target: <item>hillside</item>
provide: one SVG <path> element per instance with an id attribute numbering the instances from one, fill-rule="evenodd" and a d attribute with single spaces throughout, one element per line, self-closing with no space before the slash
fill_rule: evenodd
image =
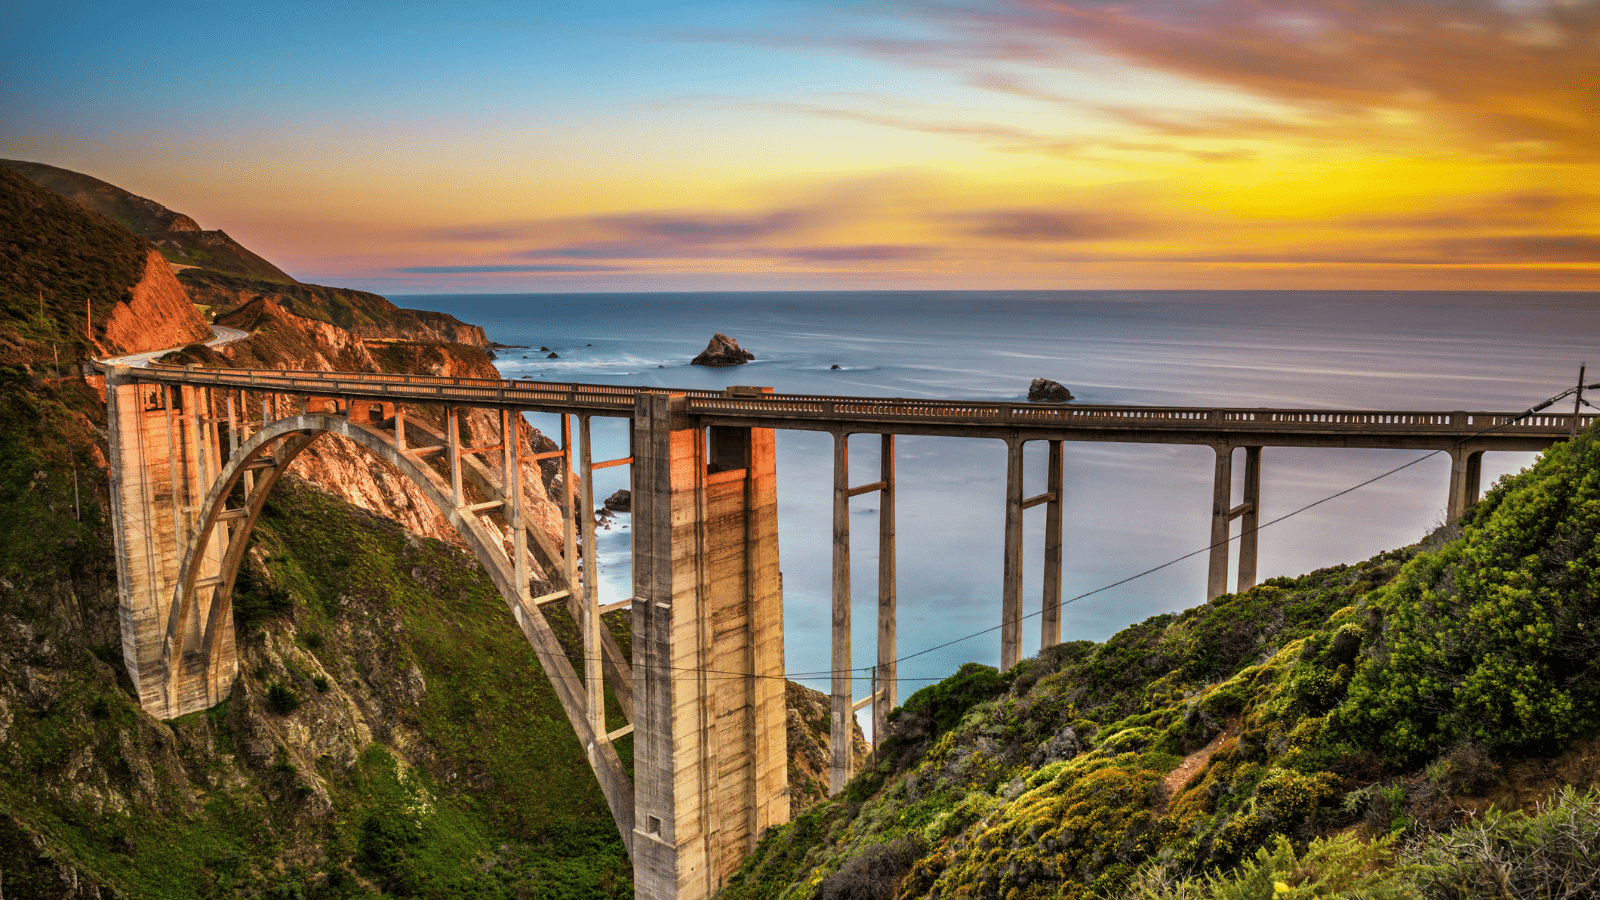
<path id="1" fill-rule="evenodd" d="M 55 374 L 58 360 L 62 373 L 93 356 L 142 351 L 211 337 L 209 331 L 164 263 L 152 266 L 151 259 L 160 260 L 150 245 L 105 217 L 71 203 L 0 166 L 0 362 L 14 373 Z"/>
<path id="2" fill-rule="evenodd" d="M 977 664 L 911 696 L 896 714 L 877 768 L 854 779 L 843 795 L 767 836 L 723 898 L 904 898 L 1273 897 L 1587 897 L 1599 890 L 1600 798 L 1575 794 L 1541 809 L 1555 790 L 1600 786 L 1600 631 L 1600 443 L 1593 428 L 1492 490 L 1459 524 L 1416 546 L 1297 578 L 1279 578 L 1181 614 L 1153 617 L 1098 645 L 1082 642 L 1055 647 L 1003 674 Z M 1520 813 L 1496 818 L 1491 807 Z"/>
<path id="3" fill-rule="evenodd" d="M 168 261 L 179 265 L 194 266 L 275 283 L 292 284 L 296 281 L 271 263 L 240 245 L 223 231 L 202 229 L 192 217 L 171 210 L 156 202 L 90 176 L 41 163 L 0 159 L 0 166 L 17 172 L 36 183 L 86 208 L 106 217 L 156 246 Z"/>
<path id="4" fill-rule="evenodd" d="M 481 327 L 464 323 L 446 313 L 400 308 L 382 296 L 367 292 L 308 284 L 285 285 L 200 269 L 179 272 L 179 279 L 196 303 L 209 307 L 215 316 L 224 316 L 255 301 L 266 300 L 294 315 L 331 324 L 369 340 L 393 340 L 455 343 L 486 348 L 488 341 Z"/>

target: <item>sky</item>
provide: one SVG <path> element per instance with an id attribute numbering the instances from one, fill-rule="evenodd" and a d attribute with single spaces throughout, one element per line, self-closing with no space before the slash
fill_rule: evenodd
<path id="1" fill-rule="evenodd" d="M 97 176 L 223 230 L 301 280 L 395 294 L 546 291 L 1211 288 L 1600 290 L 1600 0 L 978 0 L 635 2 L 111 3 L 0 1 L 0 157 L 44 162 Z"/>

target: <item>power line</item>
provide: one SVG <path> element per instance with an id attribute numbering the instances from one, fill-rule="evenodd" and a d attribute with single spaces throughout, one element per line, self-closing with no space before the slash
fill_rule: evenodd
<path id="1" fill-rule="evenodd" d="M 1360 483 L 1320 499 L 1259 525 L 1249 533 L 1254 533 L 1374 483 L 1447 451 L 1435 450 Z M 1243 537 L 1246 531 L 1221 541 L 1215 542 L 1114 582 L 1062 601 L 1060 605 L 1064 606 L 1144 577 Z M 1512 419 L 1486 428 L 1458 440 L 1450 449 L 1454 449 L 1477 437 L 1515 424 L 1565 398 L 1583 390 L 1600 390 L 1600 383 L 1585 385 L 1580 383 L 1526 410 Z M 897 658 L 896 664 L 982 636 L 1043 614 L 1040 610 Z M 835 674 L 872 673 L 873 666 L 837 670 L 823 670 L 814 672 L 786 673 L 789 678 L 818 678 Z"/>

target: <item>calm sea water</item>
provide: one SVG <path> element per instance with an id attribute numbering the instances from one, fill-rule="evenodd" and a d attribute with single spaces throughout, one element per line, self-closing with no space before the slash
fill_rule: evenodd
<path id="1" fill-rule="evenodd" d="M 1575 384 L 1580 362 L 1600 371 L 1600 293 L 1218 292 L 974 292 L 436 295 L 395 298 L 402 305 L 441 310 L 485 327 L 492 340 L 533 348 L 499 352 L 504 377 L 704 389 L 754 383 L 786 392 L 965 399 L 1023 399 L 1033 377 L 1055 378 L 1088 403 L 1438 410 L 1471 409 L 1520 411 Z M 901 436 L 898 446 L 900 647 L 902 656 L 998 624 L 1005 454 L 1002 442 Z M 1213 453 L 1208 447 L 1070 443 L 1066 445 L 1065 597 L 1075 597 L 1207 545 Z M 1443 520 L 1449 461 L 1443 454 L 1261 532 L 1259 577 L 1298 574 L 1414 542 Z M 779 432 L 780 560 L 785 579 L 787 669 L 796 674 L 829 668 L 831 485 L 831 436 L 805 432 Z M 1268 449 L 1263 452 L 1262 520 L 1274 518 L 1426 454 L 1417 451 Z M 1206 561 L 1203 554 L 1131 583 L 1070 604 L 1063 611 L 1063 638 L 1101 640 L 1130 623 L 1203 602 Z M 876 505 L 866 494 L 852 501 L 855 664 L 869 667 L 875 659 Z M 993 631 L 902 664 L 903 679 L 939 679 L 967 660 L 998 663 L 999 634 Z M 603 603 L 629 595 L 628 532 L 625 519 L 600 537 Z M 687 365 L 718 330 L 736 338 L 757 360 L 732 370 Z M 1040 608 L 1043 509 L 1027 514 L 1025 613 Z M 876 481 L 877 437 L 852 439 L 853 483 Z M 622 423 L 596 419 L 596 459 L 627 455 Z M 1491 453 L 1484 458 L 1484 485 L 1531 462 L 1531 454 Z M 1033 443 L 1027 456 L 1029 494 L 1043 491 L 1045 448 Z M 597 472 L 597 498 L 627 484 L 625 467 Z M 1029 652 L 1038 649 L 1036 617 L 1025 632 Z M 529 417 L 549 434 L 554 418 Z M 800 679 L 825 689 L 826 678 Z"/>

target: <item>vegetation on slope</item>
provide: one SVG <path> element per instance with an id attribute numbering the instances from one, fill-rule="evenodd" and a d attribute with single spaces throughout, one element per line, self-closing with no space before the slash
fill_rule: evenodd
<path id="1" fill-rule="evenodd" d="M 0 167 L 17 173 L 68 200 L 115 222 L 128 231 L 153 243 L 169 262 L 219 271 L 282 284 L 293 284 L 294 280 L 271 263 L 245 248 L 220 230 L 203 230 L 191 217 L 173 211 L 158 203 L 91 176 L 41 163 L 0 159 Z"/>
<path id="2" fill-rule="evenodd" d="M 141 278 L 150 246 L 109 219 L 81 208 L 0 165 L 0 363 L 16 371 L 42 371 L 59 356 L 64 370 L 90 354 L 86 330 L 90 306 L 96 323 L 104 324 L 114 306 Z"/>
<path id="3" fill-rule="evenodd" d="M 1149 890 L 1160 896 L 1198 896 L 1195 879 L 1248 864 L 1242 876 L 1207 883 L 1218 890 L 1258 877 L 1258 855 L 1292 862 L 1295 853 L 1372 855 L 1387 862 L 1398 843 L 1367 849 L 1313 842 L 1339 832 L 1371 838 L 1444 835 L 1496 803 L 1518 809 L 1561 783 L 1593 784 L 1600 717 L 1593 624 L 1600 607 L 1600 447 L 1592 430 L 1496 487 L 1458 526 L 1422 545 L 1292 579 L 1281 578 L 1184 613 L 1152 618 L 1100 644 L 1063 644 L 1002 674 L 976 665 L 907 699 L 875 769 L 856 777 L 841 797 L 770 833 L 724 893 L 727 898 L 1116 897 Z M 1503 829 L 1538 829 L 1508 816 Z M 1497 896 L 1437 890 L 1427 896 Z"/>

